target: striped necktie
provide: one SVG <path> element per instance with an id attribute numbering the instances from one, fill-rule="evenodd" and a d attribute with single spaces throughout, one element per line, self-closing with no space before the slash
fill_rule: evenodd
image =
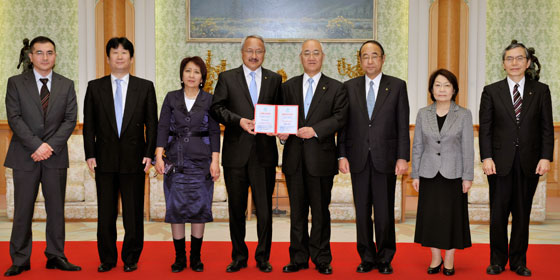
<path id="1" fill-rule="evenodd" d="M 38 79 L 42 82 L 43 85 L 42 85 L 40 93 L 41 103 L 44 115 L 46 115 L 48 107 L 48 105 L 50 94 L 49 90 L 47 86 L 48 80 L 48 78 L 40 78 L 42 79 Z"/>
<path id="2" fill-rule="evenodd" d="M 522 107 L 522 99 L 521 97 L 518 89 L 519 85 L 517 83 L 514 87 L 513 94 L 513 102 L 516 119 L 518 121 L 520 120 L 520 116 Z"/>

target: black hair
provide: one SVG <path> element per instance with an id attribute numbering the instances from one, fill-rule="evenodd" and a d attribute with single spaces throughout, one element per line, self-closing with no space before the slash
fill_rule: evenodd
<path id="1" fill-rule="evenodd" d="M 360 57 L 361 56 L 361 52 L 363 47 L 364 46 L 369 43 L 371 43 L 377 45 L 381 50 L 381 56 L 383 56 L 385 55 L 384 50 L 382 46 L 378 41 L 374 40 L 369 40 L 365 42 L 360 46 L 359 53 Z"/>
<path id="2" fill-rule="evenodd" d="M 129 51 L 131 59 L 133 57 L 134 53 L 134 47 L 131 41 L 130 41 L 125 37 L 112 37 L 107 43 L 106 48 L 106 53 L 108 58 L 110 55 L 110 50 L 113 49 L 117 49 L 121 45 L 124 49 Z"/>
<path id="3" fill-rule="evenodd" d="M 433 91 L 433 87 L 435 82 L 435 79 L 440 75 L 446 78 L 451 84 L 453 88 L 454 92 L 451 99 L 455 102 L 456 98 L 457 95 L 459 91 L 457 78 L 456 77 L 453 73 L 448 70 L 442 68 L 437 70 L 430 75 L 429 82 L 429 86 L 428 90 L 429 90 L 431 100 L 435 102 L 436 101 L 434 97 Z"/>
<path id="4" fill-rule="evenodd" d="M 36 36 L 29 44 L 29 45 L 32 51 L 33 50 L 33 46 L 37 43 L 50 43 L 53 45 L 55 52 L 56 50 L 56 46 L 54 42 L 54 41 L 49 38 L 45 36 Z M 25 45 L 25 40 L 24 43 Z"/>
<path id="5" fill-rule="evenodd" d="M 200 69 L 201 74 L 202 76 L 202 80 L 200 85 L 199 83 L 199 87 L 201 90 L 204 86 L 206 82 L 207 74 L 207 70 L 206 65 L 202 58 L 198 56 L 195 56 L 191 57 L 187 57 L 182 60 L 180 66 L 180 75 L 181 85 L 184 89 L 184 84 L 182 80 L 183 78 L 183 72 L 186 66 L 189 62 L 192 62 L 197 65 Z"/>

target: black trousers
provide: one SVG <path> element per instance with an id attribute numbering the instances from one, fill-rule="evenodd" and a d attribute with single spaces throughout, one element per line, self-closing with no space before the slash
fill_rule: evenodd
<path id="1" fill-rule="evenodd" d="M 533 174 L 524 174 L 521 167 L 519 152 L 516 151 L 513 165 L 510 173 L 504 176 L 490 175 L 488 178 L 490 189 L 490 263 L 503 266 L 507 264 L 509 258 L 510 267 L 514 269 L 521 265 L 526 266 L 526 254 L 528 246 L 530 216 L 533 198 L 540 177 Z M 510 212 L 512 216 L 512 227 L 508 253 L 508 236 L 507 227 Z"/>
<path id="2" fill-rule="evenodd" d="M 232 260 L 241 261 L 248 261 L 248 249 L 245 242 L 246 228 L 246 216 L 248 192 L 249 185 L 251 187 L 252 199 L 255 205 L 257 220 L 257 230 L 258 244 L 255 253 L 255 258 L 257 262 L 264 262 L 269 261 L 272 236 L 272 195 L 275 183 L 275 166 L 271 167 L 264 167 L 259 164 L 256 150 L 253 148 L 249 157 L 248 163 L 242 167 L 224 167 L 224 178 L 228 195 L 228 205 L 230 236 L 232 243 Z"/>
<path id="3" fill-rule="evenodd" d="M 97 239 L 98 251 L 101 263 L 116 265 L 118 256 L 116 244 L 117 236 L 116 222 L 118 213 L 118 198 L 120 192 L 122 204 L 122 215 L 125 234 L 123 241 L 121 256 L 123 263 L 128 264 L 132 264 L 137 263 L 143 248 L 143 241 L 144 233 L 143 229 L 144 217 L 144 183 L 145 173 L 139 173 L 127 174 L 115 173 L 96 172 L 95 177 L 97 188 L 98 210 L 98 218 Z"/>
<path id="4" fill-rule="evenodd" d="M 334 176 L 324 176 L 318 177 L 310 175 L 306 169 L 303 161 L 300 161 L 299 165 L 294 174 L 286 175 L 286 180 L 290 204 L 290 245 L 289 250 L 290 258 L 290 262 L 298 264 L 308 263 L 309 257 L 315 265 L 332 263 L 332 256 L 330 247 L 331 225 L 330 212 L 328 207 L 331 201 L 331 193 Z M 311 207 L 312 225 L 310 235 L 308 229 L 308 216 Z"/>
<path id="5" fill-rule="evenodd" d="M 39 183 L 41 183 L 43 195 L 45 199 L 45 207 L 47 215 L 46 224 L 46 245 L 45 254 L 48 258 L 57 257 L 65 257 L 64 253 L 65 231 L 64 208 L 65 195 L 67 176 L 67 168 L 56 169 L 44 167 L 42 164 L 37 164 L 32 171 L 13 170 L 14 190 L 14 215 L 13 224 L 10 241 L 10 254 L 13 264 L 19 266 L 28 265 L 32 249 L 32 228 L 31 228 L 35 202 L 38 194 Z"/>
<path id="6" fill-rule="evenodd" d="M 391 263 L 396 251 L 395 224 L 394 217 L 394 205 L 395 195 L 396 175 L 381 173 L 376 170 L 369 155 L 367 161 L 365 168 L 360 172 L 351 174 L 354 202 L 356 210 L 357 248 L 359 254 L 362 262 L 379 263 Z M 374 243 L 373 238 L 374 237 L 372 215 L 372 206 L 374 213 L 376 243 Z"/>

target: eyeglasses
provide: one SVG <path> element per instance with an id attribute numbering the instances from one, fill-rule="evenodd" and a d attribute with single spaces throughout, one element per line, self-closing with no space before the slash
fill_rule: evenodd
<path id="1" fill-rule="evenodd" d="M 265 51 L 260 49 L 254 50 L 250 49 L 246 49 L 242 51 L 244 52 L 244 53 L 248 55 L 250 55 L 255 54 L 259 56 L 264 54 L 265 52 Z"/>
<path id="2" fill-rule="evenodd" d="M 376 60 L 380 58 L 380 57 L 382 57 L 377 54 L 372 54 L 374 55 L 369 56 L 371 55 L 363 55 L 362 58 L 363 60 L 367 60 L 371 59 Z"/>
<path id="3" fill-rule="evenodd" d="M 514 57 L 509 56 L 505 58 L 504 61 L 508 63 L 512 63 L 514 61 L 519 62 L 523 62 L 528 58 L 524 56 L 520 56 Z"/>
<path id="4" fill-rule="evenodd" d="M 314 51 L 312 52 L 310 51 L 306 51 L 302 53 L 302 56 L 306 58 L 311 57 L 309 56 L 318 57 L 322 54 L 320 51 Z"/>
<path id="5" fill-rule="evenodd" d="M 49 57 L 53 56 L 56 53 L 53 51 L 49 51 L 45 52 L 38 50 L 39 51 L 35 51 L 34 54 L 38 56 L 43 56 L 45 55 Z"/>

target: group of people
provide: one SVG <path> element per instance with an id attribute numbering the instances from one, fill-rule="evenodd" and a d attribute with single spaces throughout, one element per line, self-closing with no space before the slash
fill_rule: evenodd
<path id="1" fill-rule="evenodd" d="M 256 210 L 258 243 L 254 255 L 259 271 L 271 273 L 272 199 L 278 162 L 277 137 L 284 146 L 282 170 L 285 174 L 290 204 L 290 261 L 281 271 L 288 273 L 308 269 L 310 258 L 320 274 L 332 274 L 330 242 L 331 226 L 329 207 L 334 176 L 339 172 L 350 173 L 356 212 L 357 250 L 361 260 L 355 271 L 365 273 L 376 269 L 385 275 L 394 272 L 391 263 L 396 251 L 394 205 L 396 177 L 407 172 L 410 153 L 408 93 L 403 80 L 381 73 L 386 56 L 382 44 L 373 40 L 364 42 L 358 51 L 364 75 L 342 83 L 321 73 L 324 55 L 322 44 L 316 40 L 305 40 L 299 53 L 304 73 L 283 83 L 281 76 L 262 67 L 266 51 L 264 39 L 252 34 L 243 39 L 241 46 L 242 66 L 220 73 L 213 95 L 203 91 L 207 72 L 205 62 L 197 55 L 181 60 L 179 74 L 181 89 L 166 94 L 158 123 L 156 97 L 152 82 L 129 75 L 134 52 L 133 44 L 124 37 L 110 39 L 105 49 L 111 74 L 89 82 L 84 103 L 83 137 L 87 165 L 95 174 L 98 204 L 97 242 L 100 261 L 98 272 L 108 272 L 117 265 L 116 224 L 119 193 L 121 198 L 125 233 L 121 256 L 125 272 L 136 271 L 143 244 L 144 176 L 154 161 L 156 172 L 163 174 L 166 205 L 165 221 L 171 225 L 175 257 L 171 272 L 179 272 L 187 268 L 185 223 L 191 223 L 189 268 L 199 272 L 204 270 L 201 254 L 205 223 L 213 221 L 211 208 L 214 183 L 219 177 L 220 123 L 225 127 L 222 148 L 222 163 L 228 196 L 229 226 L 232 245 L 231 261 L 225 272 L 235 272 L 247 267 L 249 252 L 245 243 L 247 199 L 250 187 Z M 483 168 L 490 184 L 490 263 L 487 274 L 500 274 L 507 265 L 519 275 L 532 275 L 526 264 L 531 203 L 539 177 L 549 171 L 553 148 L 551 95 L 548 86 L 524 75 L 534 57 L 523 44 L 513 43 L 504 50 L 502 59 L 507 78 L 484 88 L 481 99 L 479 140 Z M 31 40 L 29 54 L 34 70 L 9 78 L 6 99 L 8 121 L 13 133 L 5 164 L 14 170 L 15 208 L 10 248 L 12 265 L 4 275 L 13 276 L 30 269 L 31 239 L 31 220 L 39 182 L 42 186 L 47 212 L 47 268 L 75 271 L 82 269 L 67 260 L 64 253 L 64 199 L 68 161 L 67 141 L 76 125 L 77 106 L 73 82 L 53 72 L 56 55 L 55 44 L 51 39 L 41 36 Z M 471 112 L 454 102 L 459 91 L 457 79 L 449 70 L 439 69 L 430 76 L 428 90 L 434 103 L 418 111 L 412 149 L 412 185 L 419 194 L 415 241 L 431 249 L 432 257 L 426 273 L 454 275 L 454 250 L 471 246 L 467 198 L 474 174 L 473 122 Z M 299 105 L 297 134 L 255 133 L 254 109 L 256 104 Z M 508 249 L 507 223 L 511 212 L 513 226 Z M 310 208 L 311 212 L 311 231 L 307 228 Z"/>

